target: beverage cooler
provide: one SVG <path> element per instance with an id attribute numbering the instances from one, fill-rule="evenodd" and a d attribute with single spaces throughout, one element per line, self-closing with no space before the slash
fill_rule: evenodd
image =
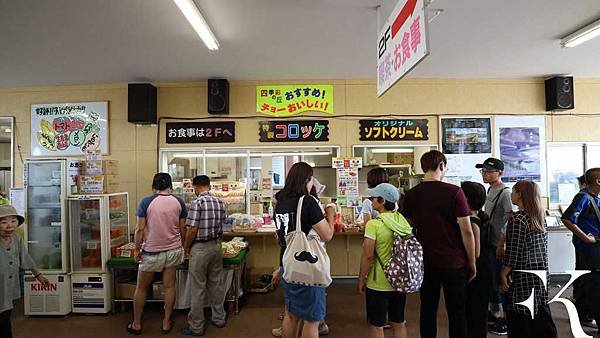
<path id="1" fill-rule="evenodd" d="M 111 281 L 106 265 L 107 261 L 116 254 L 116 249 L 129 242 L 129 236 L 128 193 L 115 193 L 113 194 L 85 195 L 71 196 L 67 197 L 71 234 L 72 304 L 74 313 L 108 313 L 111 309 L 112 290 Z"/>
<path id="2" fill-rule="evenodd" d="M 25 212 L 26 223 L 24 234 L 27 249 L 38 269 L 42 270 L 51 283 L 50 287 L 45 288 L 30 274 L 25 275 L 25 315 L 64 315 L 71 312 L 71 285 L 69 271 L 68 238 L 68 229 L 65 212 L 65 199 L 70 184 L 67 179 L 66 160 L 62 159 L 50 160 L 25 160 L 24 167 Z"/>

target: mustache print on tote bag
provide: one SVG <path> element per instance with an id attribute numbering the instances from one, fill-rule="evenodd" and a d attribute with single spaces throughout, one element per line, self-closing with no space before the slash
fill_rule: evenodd
<path id="1" fill-rule="evenodd" d="M 294 256 L 296 260 L 301 262 L 306 261 L 307 261 L 312 264 L 316 263 L 318 261 L 318 257 L 317 256 L 313 256 L 310 252 L 304 251 L 300 252 L 297 252 Z"/>

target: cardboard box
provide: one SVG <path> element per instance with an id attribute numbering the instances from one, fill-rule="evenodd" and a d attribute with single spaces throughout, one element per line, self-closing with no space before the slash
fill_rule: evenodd
<path id="1" fill-rule="evenodd" d="M 79 175 L 77 180 L 78 194 L 100 194 L 104 192 L 104 175 Z"/>
<path id="2" fill-rule="evenodd" d="M 136 286 L 135 282 L 131 283 L 117 283 L 116 292 L 116 297 L 122 299 L 133 299 L 136 287 Z"/>
<path id="3" fill-rule="evenodd" d="M 152 286 L 152 298 L 155 299 L 164 299 L 164 285 L 162 281 L 156 281 L 158 282 L 154 282 Z"/>
<path id="4" fill-rule="evenodd" d="M 120 177 L 117 175 L 78 175 L 78 194 L 92 194 L 113 193 L 120 192 Z"/>
<path id="5" fill-rule="evenodd" d="M 118 160 L 95 160 L 93 161 L 85 161 L 84 172 L 87 175 L 119 175 L 118 164 Z"/>
<path id="6" fill-rule="evenodd" d="M 117 175 L 104 175 L 104 192 L 107 193 L 112 193 L 121 192 L 120 181 L 120 177 Z"/>

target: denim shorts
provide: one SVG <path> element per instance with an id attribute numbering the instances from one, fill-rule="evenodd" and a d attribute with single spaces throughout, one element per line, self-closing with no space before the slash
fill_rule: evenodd
<path id="1" fill-rule="evenodd" d="M 146 272 L 162 272 L 165 268 L 170 267 L 177 266 L 183 263 L 184 259 L 184 255 L 183 248 L 177 248 L 172 250 L 154 253 L 142 252 L 141 256 L 142 260 L 140 264 L 138 270 Z"/>
<path id="2" fill-rule="evenodd" d="M 308 322 L 320 322 L 325 319 L 326 311 L 326 288 L 322 287 L 307 286 L 287 283 L 283 277 L 281 279 L 284 289 L 286 310 L 293 315 L 298 318 Z M 283 268 L 280 268 L 281 276 L 283 275 Z"/>

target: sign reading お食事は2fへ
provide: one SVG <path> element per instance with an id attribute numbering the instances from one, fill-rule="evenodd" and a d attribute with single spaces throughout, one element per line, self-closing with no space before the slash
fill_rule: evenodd
<path id="1" fill-rule="evenodd" d="M 231 143 L 235 142 L 235 122 L 179 122 L 175 123 L 166 123 L 166 143 L 170 144 L 193 143 Z"/>
<path id="2" fill-rule="evenodd" d="M 360 141 L 395 141 L 414 140 L 418 141 L 423 140 L 428 140 L 428 119 L 383 119 L 379 120 L 359 120 L 360 130 Z"/>
<path id="3" fill-rule="evenodd" d="M 257 97 L 257 112 L 268 115 L 279 117 L 298 115 L 305 112 L 320 112 L 328 114 L 333 114 L 333 85 L 270 85 L 268 86 L 257 86 L 256 99 Z"/>
<path id="4" fill-rule="evenodd" d="M 298 120 L 296 121 L 269 121 L 259 122 L 259 130 L 260 142 L 314 142 L 329 141 L 329 134 L 328 125 L 329 121 L 325 120 Z"/>

